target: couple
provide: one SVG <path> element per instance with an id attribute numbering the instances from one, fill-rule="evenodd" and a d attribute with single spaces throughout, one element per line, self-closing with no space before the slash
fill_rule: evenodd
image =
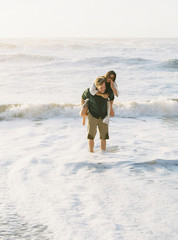
<path id="1" fill-rule="evenodd" d="M 114 113 L 112 107 L 114 99 L 114 95 L 118 96 L 118 92 L 117 85 L 115 82 L 116 77 L 116 73 L 113 71 L 109 71 L 105 76 L 101 76 L 97 78 L 92 86 L 84 91 L 82 95 L 81 102 L 82 108 L 80 114 L 83 118 L 83 124 L 85 123 L 85 119 L 86 115 L 88 119 L 87 130 L 88 130 L 89 148 L 90 152 L 93 152 L 94 148 L 94 140 L 97 130 L 97 125 L 99 130 L 101 142 L 101 150 L 106 150 L 106 139 L 109 139 L 108 128 L 108 120 L 109 116 L 114 116 Z"/>

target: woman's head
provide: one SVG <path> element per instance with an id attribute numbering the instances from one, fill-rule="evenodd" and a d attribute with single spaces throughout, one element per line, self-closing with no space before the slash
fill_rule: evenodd
<path id="1" fill-rule="evenodd" d="M 113 71 L 108 71 L 110 72 L 106 73 L 105 78 L 106 78 L 106 82 L 109 83 L 111 80 L 115 82 L 116 77 L 116 73 Z"/>

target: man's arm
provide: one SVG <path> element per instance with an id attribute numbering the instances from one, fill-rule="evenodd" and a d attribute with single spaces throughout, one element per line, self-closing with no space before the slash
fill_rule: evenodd
<path id="1" fill-rule="evenodd" d="M 82 107 L 85 102 L 85 100 L 89 98 L 89 89 L 86 89 L 83 93 L 81 97 L 81 105 Z"/>
<path id="2" fill-rule="evenodd" d="M 84 106 L 82 105 L 86 102 L 85 101 L 82 97 L 81 100 L 81 106 Z"/>

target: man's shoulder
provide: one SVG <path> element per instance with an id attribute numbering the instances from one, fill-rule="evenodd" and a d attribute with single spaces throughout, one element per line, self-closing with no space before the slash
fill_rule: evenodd
<path id="1" fill-rule="evenodd" d="M 88 88 L 83 92 L 90 94 L 91 96 L 90 88 Z"/>
<path id="2" fill-rule="evenodd" d="M 88 88 L 83 92 L 82 97 L 84 99 L 89 98 L 90 94 L 91 96 L 90 89 Z"/>

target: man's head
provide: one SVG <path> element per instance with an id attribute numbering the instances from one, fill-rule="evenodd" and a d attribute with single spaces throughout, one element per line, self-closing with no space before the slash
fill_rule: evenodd
<path id="1" fill-rule="evenodd" d="M 106 80 L 104 76 L 102 76 L 98 77 L 95 81 L 95 85 L 99 92 L 104 93 L 106 89 L 106 84 L 105 86 Z"/>

